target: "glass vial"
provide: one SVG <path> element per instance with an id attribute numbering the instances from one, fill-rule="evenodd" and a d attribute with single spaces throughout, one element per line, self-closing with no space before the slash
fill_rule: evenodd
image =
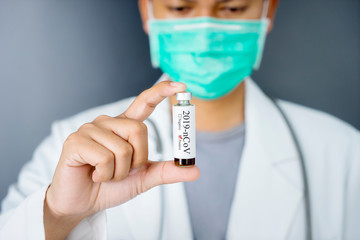
<path id="1" fill-rule="evenodd" d="M 195 135 L 196 131 L 195 124 L 195 106 L 189 102 L 192 98 L 191 92 L 182 92 L 176 94 L 176 99 L 178 103 L 173 105 L 172 111 L 173 113 L 173 143 L 174 157 L 175 165 L 184 167 L 189 166 L 195 165 L 196 151 L 196 140 Z"/>

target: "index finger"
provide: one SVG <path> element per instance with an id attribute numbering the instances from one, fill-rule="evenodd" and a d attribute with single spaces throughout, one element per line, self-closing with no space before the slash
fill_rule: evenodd
<path id="1" fill-rule="evenodd" d="M 132 103 L 124 113 L 120 115 L 134 120 L 143 121 L 148 118 L 158 104 L 167 97 L 171 96 L 178 92 L 182 92 L 186 90 L 186 85 L 182 83 L 178 82 L 168 81 L 162 81 L 154 86 L 142 92 Z"/>

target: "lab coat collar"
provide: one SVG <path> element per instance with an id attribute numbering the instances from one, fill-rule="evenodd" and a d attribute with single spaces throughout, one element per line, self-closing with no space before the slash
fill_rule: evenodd
<path id="1" fill-rule="evenodd" d="M 299 161 L 293 141 L 288 128 L 279 112 L 271 101 L 249 77 L 245 82 L 245 127 L 245 142 L 243 154 L 240 164 L 227 232 L 227 239 L 286 239 L 292 221 L 302 202 L 303 195 Z M 161 195 L 158 187 L 148 193 L 144 193 L 124 206 L 131 231 L 135 239 L 143 239 L 147 236 L 158 236 L 160 219 Z M 165 190 L 165 214 L 163 239 L 189 239 L 193 238 L 187 200 L 183 183 L 178 183 L 163 186 Z M 164 150 L 162 159 L 169 160 L 173 158 L 171 131 L 170 102 L 166 98 L 157 108 L 150 117 L 160 131 L 160 136 Z M 164 75 L 159 81 L 166 79 Z M 138 224 L 142 222 L 148 224 Z"/>

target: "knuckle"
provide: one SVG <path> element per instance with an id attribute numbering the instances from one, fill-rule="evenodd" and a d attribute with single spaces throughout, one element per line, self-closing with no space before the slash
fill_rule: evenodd
<path id="1" fill-rule="evenodd" d="M 83 124 L 79 129 L 78 132 L 87 132 L 93 130 L 95 127 L 95 125 L 91 123 L 87 123 Z"/>
<path id="2" fill-rule="evenodd" d="M 69 135 L 63 144 L 62 152 L 61 156 L 62 160 L 63 158 L 67 160 L 72 160 L 81 158 L 81 147 L 80 147 L 84 142 L 82 137 L 78 132 L 74 132 Z"/>
<path id="3" fill-rule="evenodd" d="M 110 152 L 106 152 L 104 153 L 103 153 L 101 159 L 103 164 L 107 165 L 113 162 L 114 160 L 114 155 Z"/>
<path id="4" fill-rule="evenodd" d="M 66 145 L 70 145 L 74 144 L 74 143 L 79 141 L 79 134 L 78 132 L 74 132 L 70 134 L 67 138 L 64 144 L 64 146 Z"/>
<path id="5" fill-rule="evenodd" d="M 131 158 L 131 157 L 133 153 L 133 149 L 131 145 L 129 144 L 124 145 L 121 149 L 120 149 L 118 154 L 117 155 L 122 159 L 124 159 Z"/>
<path id="6" fill-rule="evenodd" d="M 139 121 L 135 121 L 132 127 L 132 133 L 134 134 L 143 135 L 141 134 L 146 134 L 147 132 L 147 127 L 144 123 Z"/>
<path id="7" fill-rule="evenodd" d="M 97 117 L 96 117 L 94 121 L 92 122 L 96 123 L 105 121 L 109 119 L 110 118 L 112 118 L 106 115 L 101 115 Z"/>

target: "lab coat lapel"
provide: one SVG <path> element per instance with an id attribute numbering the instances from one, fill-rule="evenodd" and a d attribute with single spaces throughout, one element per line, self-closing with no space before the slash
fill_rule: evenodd
<path id="1" fill-rule="evenodd" d="M 302 182 L 299 162 L 291 136 L 284 120 L 269 98 L 268 99 L 250 78 L 246 80 L 246 92 L 245 113 L 246 137 L 243 155 L 241 161 L 229 222 L 227 235 L 227 239 L 286 239 L 291 223 L 302 202 L 303 195 L 302 190 Z"/>

